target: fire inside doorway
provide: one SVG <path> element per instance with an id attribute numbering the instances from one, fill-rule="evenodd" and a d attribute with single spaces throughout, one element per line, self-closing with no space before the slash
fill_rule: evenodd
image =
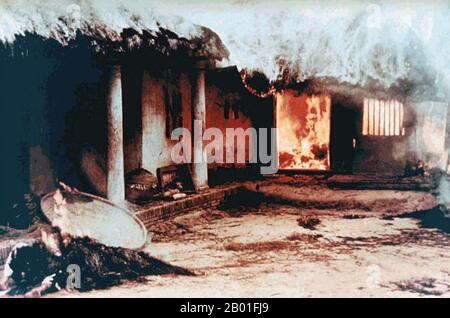
<path id="1" fill-rule="evenodd" d="M 284 169 L 317 170 L 330 170 L 330 128 L 331 98 L 327 95 L 311 95 L 303 94 L 298 96 L 292 91 L 287 90 L 276 95 L 276 126 L 278 130 L 277 140 L 279 168 Z"/>

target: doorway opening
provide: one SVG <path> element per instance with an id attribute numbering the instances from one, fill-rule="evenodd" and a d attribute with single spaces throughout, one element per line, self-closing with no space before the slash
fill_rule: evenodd
<path id="1" fill-rule="evenodd" d="M 294 91 L 287 90 L 276 95 L 276 126 L 278 130 L 277 140 L 279 169 L 316 170 L 321 170 L 325 171 L 330 169 L 330 129 L 331 107 L 331 98 L 327 95 L 308 95 L 306 94 L 296 95 Z"/>

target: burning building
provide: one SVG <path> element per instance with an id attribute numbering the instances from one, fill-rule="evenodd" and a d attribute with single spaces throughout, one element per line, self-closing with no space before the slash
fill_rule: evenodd
<path id="1" fill-rule="evenodd" d="M 2 186 L 5 194 L 2 205 L 7 210 L 25 192 L 42 195 L 52 190 L 59 179 L 80 189 L 98 194 L 116 202 L 122 202 L 132 191 L 127 188 L 127 175 L 139 184 L 139 178 L 147 178 L 149 184 L 163 191 L 164 171 L 177 171 L 171 157 L 171 149 L 179 141 L 171 139 L 171 132 L 178 127 L 192 131 L 194 120 L 200 121 L 202 130 L 212 126 L 225 133 L 226 128 L 277 127 L 276 154 L 280 170 L 344 173 L 361 172 L 402 174 L 407 161 L 422 161 L 446 171 L 447 163 L 447 96 L 443 90 L 446 78 L 423 64 L 430 52 L 418 34 L 409 34 L 407 46 L 415 49 L 405 52 L 387 21 L 381 20 L 374 26 L 368 25 L 374 13 L 351 7 L 320 20 L 314 8 L 301 6 L 301 15 L 311 23 L 301 27 L 292 25 L 276 38 L 272 28 L 259 42 L 246 37 L 248 29 L 233 33 L 229 24 L 210 20 L 217 12 L 210 8 L 207 17 L 196 11 L 190 19 L 200 24 L 189 23 L 177 6 L 153 4 L 155 9 L 138 12 L 139 5 L 124 5 L 120 1 L 108 7 L 96 1 L 77 4 L 41 5 L 33 12 L 16 5 L 3 4 L 1 14 L 9 27 L 1 30 L 2 93 L 3 147 L 9 151 L 4 155 Z M 195 163 L 187 167 L 192 189 L 199 190 L 220 182 L 220 172 L 231 181 L 227 169 L 238 169 L 238 165 Z M 270 26 L 285 17 L 284 27 L 288 27 L 292 17 L 281 6 L 276 10 L 251 4 L 243 4 L 241 15 L 263 31 L 263 21 L 255 19 L 254 11 L 270 12 Z M 359 37 L 368 39 L 350 61 L 344 60 L 353 50 L 335 50 L 336 56 L 325 55 L 340 41 L 349 44 Z M 342 17 L 348 34 L 328 34 L 326 26 Z M 251 141 L 243 145 L 225 144 L 223 152 L 237 153 L 240 146 L 248 154 Z M 283 42 L 284 36 L 296 33 L 310 36 L 299 43 Z M 193 142 L 191 151 L 202 156 L 204 144 Z M 267 37 L 275 39 L 270 48 L 276 48 L 276 55 L 267 46 Z M 160 14 L 170 9 L 182 17 Z M 138 176 L 140 169 L 151 175 Z M 432 11 L 437 22 L 441 16 Z M 245 49 L 241 41 L 249 41 Z M 433 38 L 426 43 L 436 44 Z M 251 58 L 254 52 L 260 59 Z"/>
<path id="2" fill-rule="evenodd" d="M 214 4 L 152 1 L 94 0 L 28 2 L 4 0 L 0 5 L 0 82 L 2 166 L 1 173 L 0 224 L 23 229 L 33 223 L 26 211 L 38 209 L 39 200 L 48 220 L 76 237 L 87 236 L 109 246 L 139 248 L 147 243 L 147 229 L 183 212 L 206 206 L 212 209 L 231 197 L 239 201 L 271 200 L 295 206 L 356 211 L 366 217 L 364 210 L 389 216 L 434 208 L 436 192 L 439 204 L 449 206 L 450 193 L 447 181 L 449 138 L 450 71 L 448 67 L 450 23 L 448 6 L 444 1 L 431 5 L 423 3 L 415 5 L 345 1 L 339 5 L 326 3 L 314 4 L 304 1 L 220 1 Z M 309 244 L 321 244 L 320 237 L 296 232 L 282 242 L 224 244 L 223 250 L 257 249 L 256 253 L 276 248 L 297 249 L 305 238 Z M 406 190 L 384 199 L 386 192 L 360 195 L 347 189 Z M 314 230 L 321 220 L 302 216 L 295 223 L 308 230 Z M 127 231 L 135 233 L 136 244 L 120 244 Z M 262 171 L 273 163 L 276 168 L 269 177 Z M 361 215 L 345 214 L 345 218 L 357 219 Z M 282 179 L 294 175 L 301 180 Z M 95 213 L 103 208 L 111 213 Z M 217 136 L 227 136 L 220 143 Z"/>
<path id="3" fill-rule="evenodd" d="M 2 34 L 1 62 L 2 66 L 2 98 L 4 147 L 9 149 L 3 160 L 3 208 L 8 211 L 27 191 L 40 196 L 54 189 L 59 179 L 82 190 L 103 196 L 115 202 L 123 202 L 126 194 L 126 175 L 141 168 L 152 175 L 151 185 L 155 185 L 158 169 L 172 166 L 171 149 L 177 141 L 171 139 L 172 130 L 182 127 L 191 131 L 195 120 L 200 121 L 203 128 L 214 127 L 223 130 L 235 127 L 247 128 L 253 126 L 252 113 L 259 104 L 268 104 L 246 91 L 235 68 L 219 68 L 215 65 L 228 57 L 228 52 L 217 35 L 209 29 L 180 21 L 173 22 L 170 17 L 154 15 L 143 21 L 125 8 L 116 8 L 116 16 L 126 20 L 122 26 L 114 26 L 115 20 L 102 20 L 101 13 L 112 8 L 98 7 L 95 2 L 88 4 L 89 14 L 80 16 L 80 6 L 52 5 L 46 10 L 40 6 L 39 15 L 29 11 L 21 26 L 14 6 L 2 6 L 2 14 L 15 20 L 17 30 L 9 34 Z M 193 164 L 189 171 L 195 189 L 208 187 L 208 166 L 204 164 Z M 52 21 L 45 27 L 39 24 L 38 17 Z M 202 144 L 192 144 L 192 152 L 201 151 Z M 3 222 L 14 223 L 7 214 L 2 214 Z M 51 12 L 61 15 L 59 21 L 53 21 Z M 175 23 L 170 30 L 162 25 L 164 22 Z M 221 167 L 209 166 L 213 171 Z M 162 21 L 153 25 L 153 21 Z"/>

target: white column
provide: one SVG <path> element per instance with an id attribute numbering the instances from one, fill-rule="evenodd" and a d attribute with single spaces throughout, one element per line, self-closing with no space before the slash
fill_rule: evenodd
<path id="1" fill-rule="evenodd" d="M 205 65 L 198 63 L 195 78 L 195 88 L 193 102 L 193 111 L 192 111 L 194 123 L 194 128 L 193 155 L 194 161 L 192 167 L 192 174 L 194 187 L 199 191 L 208 188 L 208 174 L 206 157 L 206 153 L 204 152 L 202 135 L 205 129 L 206 114 L 205 91 Z"/>
<path id="2" fill-rule="evenodd" d="M 149 76 L 146 71 L 143 71 L 142 80 L 141 110 L 141 114 L 142 142 L 141 148 L 142 156 L 142 168 L 152 171 L 151 167 L 152 157 L 152 130 L 154 134 L 156 129 L 152 129 L 152 118 L 156 117 L 152 113 L 152 107 L 156 107 L 151 95 L 152 94 L 151 89 L 151 80 Z"/>
<path id="3" fill-rule="evenodd" d="M 107 106 L 107 123 L 108 129 L 107 134 L 107 188 L 106 195 L 109 200 L 116 203 L 124 202 L 125 196 L 124 163 L 123 134 L 123 121 L 122 98 L 121 71 L 120 65 L 111 65 L 109 71 L 108 77 Z"/>

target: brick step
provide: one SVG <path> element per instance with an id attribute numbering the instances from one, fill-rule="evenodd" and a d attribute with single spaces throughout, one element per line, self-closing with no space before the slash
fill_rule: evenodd
<path id="1" fill-rule="evenodd" d="M 186 213 L 196 208 L 205 207 L 216 207 L 226 200 L 226 198 L 236 194 L 242 189 L 242 185 L 238 184 L 217 188 L 213 188 L 206 190 L 201 193 L 189 195 L 186 197 L 177 201 L 167 202 L 154 206 L 142 206 L 137 208 L 136 215 L 144 224 L 148 228 L 152 225 L 162 220 Z"/>

